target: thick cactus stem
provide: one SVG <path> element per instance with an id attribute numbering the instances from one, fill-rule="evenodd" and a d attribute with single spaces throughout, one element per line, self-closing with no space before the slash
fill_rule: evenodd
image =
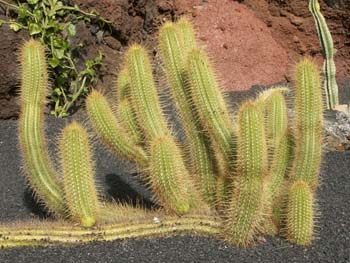
<path id="1" fill-rule="evenodd" d="M 140 147 L 134 144 L 128 139 L 128 135 L 124 130 L 119 124 L 110 107 L 105 97 L 100 93 L 96 91 L 92 91 L 86 100 L 86 110 L 90 121 L 96 132 L 101 138 L 102 141 L 115 153 L 120 156 L 129 160 L 134 161 L 142 168 L 147 167 L 148 161 L 148 157 L 144 150 Z"/>
<path id="2" fill-rule="evenodd" d="M 233 243 L 240 246 L 246 246 L 254 241 L 256 234 L 261 230 L 260 227 L 264 204 L 264 191 L 263 180 L 267 171 L 267 152 L 265 138 L 265 133 L 262 112 L 258 106 L 251 102 L 247 102 L 241 106 L 238 115 L 237 149 L 240 154 L 237 157 L 237 174 L 238 178 L 236 179 L 234 189 L 227 214 L 227 223 L 225 229 L 226 238 Z"/>
<path id="3" fill-rule="evenodd" d="M 64 215 L 65 208 L 64 199 L 63 188 L 53 167 L 54 167 L 50 159 L 45 139 L 44 128 L 44 110 L 48 87 L 47 70 L 44 47 L 38 41 L 30 40 L 23 45 L 20 56 L 22 70 L 21 95 L 20 93 L 21 105 L 21 110 L 19 124 L 19 140 L 22 154 L 26 169 L 27 178 L 37 197 L 41 199 L 49 210 L 57 215 Z"/>
<path id="4" fill-rule="evenodd" d="M 314 228 L 314 220 L 313 199 L 313 195 L 312 191 L 307 183 L 301 180 L 299 180 L 293 183 L 289 191 L 288 197 L 287 218 L 287 237 L 290 241 L 299 245 L 309 245 L 313 238 Z"/>
<path id="5" fill-rule="evenodd" d="M 147 53 L 144 48 L 138 45 L 133 45 L 127 50 L 125 64 L 130 76 L 131 92 L 131 102 L 135 110 L 139 125 L 143 129 L 145 137 L 150 140 L 156 137 L 168 135 L 169 132 L 166 121 L 162 113 L 156 88 L 154 82 L 150 60 Z"/>
<path id="6" fill-rule="evenodd" d="M 184 54 L 188 54 L 191 50 L 197 47 L 195 33 L 192 25 L 190 21 L 184 17 L 181 17 L 175 24 L 176 29 L 178 34 L 181 45 L 181 50 L 182 50 Z"/>
<path id="7" fill-rule="evenodd" d="M 291 177 L 295 180 L 303 180 L 308 183 L 314 189 L 318 183 L 318 177 L 321 159 L 322 149 L 322 116 L 323 106 L 319 73 L 315 64 L 313 64 L 309 59 L 305 59 L 297 64 L 295 78 L 295 103 L 294 110 L 295 114 L 294 127 L 295 149 L 294 159 Z"/>
<path id="8" fill-rule="evenodd" d="M 190 191 L 194 190 L 188 181 L 189 175 L 187 171 L 180 152 L 177 146 L 174 142 L 171 137 L 167 136 L 156 138 L 150 143 L 150 174 L 149 178 L 151 189 L 155 194 L 157 202 L 164 206 L 167 210 L 176 212 L 178 214 L 184 214 L 189 211 L 191 203 L 191 196 Z"/>
<path id="9" fill-rule="evenodd" d="M 232 123 L 224 100 L 215 79 L 214 73 L 207 57 L 203 51 L 195 49 L 188 54 L 187 68 L 191 90 L 191 95 L 200 120 L 204 128 L 208 131 L 216 146 L 222 153 L 227 164 L 230 166 L 234 155 L 233 135 L 234 136 Z"/>
<path id="10" fill-rule="evenodd" d="M 335 76 L 336 74 L 336 69 L 333 57 L 334 57 L 335 50 L 333 44 L 333 40 L 324 17 L 320 11 L 320 6 L 317 0 L 309 0 L 309 9 L 313 16 L 315 23 L 323 54 L 324 60 L 323 68 L 324 80 L 324 89 L 326 94 L 327 104 L 327 109 L 332 109 L 339 104 L 338 93 L 338 88 Z"/>
<path id="11" fill-rule="evenodd" d="M 190 153 L 191 170 L 196 175 L 196 179 L 201 190 L 203 198 L 210 204 L 213 204 L 215 200 L 215 179 L 213 163 L 210 152 L 210 142 L 197 119 L 195 110 L 191 103 L 192 99 L 188 88 L 185 67 L 185 61 L 188 54 L 184 46 L 193 46 L 192 39 L 194 39 L 194 34 L 188 27 L 190 24 L 184 20 L 180 20 L 176 25 L 169 23 L 164 24 L 160 30 L 159 36 L 160 50 L 166 69 L 167 76 L 171 87 L 171 94 L 176 104 L 186 136 L 188 145 L 188 149 Z M 187 43 L 188 40 L 192 43 Z"/>
<path id="12" fill-rule="evenodd" d="M 99 206 L 97 194 L 95 187 L 94 172 L 94 161 L 91 153 L 90 144 L 87 133 L 81 125 L 75 122 L 70 124 L 63 130 L 60 142 L 60 147 L 61 165 L 63 173 L 63 178 L 65 194 L 65 198 L 67 202 L 68 212 L 71 218 L 72 219 L 80 222 L 83 227 L 92 227 L 96 222 Z"/>

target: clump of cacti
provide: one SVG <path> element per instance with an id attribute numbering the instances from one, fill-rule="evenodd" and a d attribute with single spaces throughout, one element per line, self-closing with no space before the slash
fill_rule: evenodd
<path id="1" fill-rule="evenodd" d="M 135 162 L 158 207 L 150 210 L 126 204 L 109 203 L 102 199 L 95 186 L 93 153 L 89 147 L 89 137 L 85 128 L 74 121 L 64 129 L 59 140 L 60 172 L 54 172 L 45 142 L 43 128 L 43 111 L 47 78 L 43 48 L 38 42 L 32 40 L 24 44 L 21 55 L 23 81 L 21 89 L 22 107 L 20 122 L 20 142 L 30 184 L 38 197 L 57 218 L 57 222 L 38 223 L 34 222 L 0 226 L 0 247 L 87 242 L 97 240 L 108 240 L 187 233 L 220 237 L 237 246 L 247 246 L 255 242 L 260 234 L 283 233 L 292 242 L 304 245 L 309 244 L 313 237 L 315 192 L 321 157 L 322 103 L 319 76 L 316 66 L 307 58 L 296 65 L 294 126 L 288 126 L 287 109 L 284 93 L 289 91 L 284 87 L 277 87 L 264 92 L 255 100 L 250 100 L 242 105 L 235 116 L 231 116 L 208 58 L 203 50 L 198 47 L 192 25 L 184 18 L 175 23 L 166 22 L 160 30 L 159 41 L 160 52 L 169 84 L 169 93 L 174 103 L 186 138 L 180 141 L 176 136 L 164 113 L 152 72 L 152 66 L 146 50 L 141 45 L 132 45 L 126 53 L 123 68 L 118 75 L 116 97 L 113 102 L 97 91 L 92 91 L 86 100 L 86 110 L 90 124 L 102 143 L 118 156 Z"/>

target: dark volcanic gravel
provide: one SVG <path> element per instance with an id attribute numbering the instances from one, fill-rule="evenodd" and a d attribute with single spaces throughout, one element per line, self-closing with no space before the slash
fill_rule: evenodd
<path id="1" fill-rule="evenodd" d="M 101 242 L 78 246 L 40 247 L 34 247 L 18 248 L 0 251 L 0 262 L 19 262 L 48 262 L 52 263 L 59 262 L 243 262 L 290 262 L 332 262 L 341 263 L 350 262 L 350 152 L 333 152 L 325 154 L 323 168 L 321 173 L 322 181 L 318 196 L 318 204 L 320 215 L 318 222 L 318 236 L 311 247 L 299 247 L 291 244 L 280 238 L 267 238 L 267 241 L 252 248 L 242 249 L 230 246 L 223 242 L 214 239 L 184 236 L 169 238 L 160 238 L 149 240 L 132 240 L 113 242 Z M 21 174 L 21 165 L 17 144 L 17 122 L 12 120 L 0 121 L 0 221 L 27 219 L 39 214 L 30 197 L 31 195 L 25 191 L 25 181 Z M 139 186 L 136 177 L 131 175 L 136 171 L 131 164 L 117 160 L 104 150 L 100 145 L 94 150 L 98 165 L 97 170 L 100 184 L 106 187 L 107 197 L 131 199 L 133 200 L 143 195 L 145 204 L 149 204 L 149 193 Z M 54 134 L 68 121 L 49 118 L 47 122 L 49 143 L 54 146 Z"/>

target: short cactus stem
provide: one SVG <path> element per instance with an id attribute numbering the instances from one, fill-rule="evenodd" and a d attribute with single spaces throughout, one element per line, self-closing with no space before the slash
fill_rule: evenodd
<path id="1" fill-rule="evenodd" d="M 301 180 L 296 180 L 291 186 L 289 190 L 288 196 L 287 215 L 287 236 L 288 240 L 299 245 L 309 245 L 313 239 L 314 229 L 314 220 L 313 195 L 312 191 L 307 183 Z"/>
<path id="2" fill-rule="evenodd" d="M 214 166 L 210 150 L 211 145 L 207 134 L 203 132 L 203 128 L 197 120 L 197 114 L 191 104 L 192 99 L 187 83 L 188 82 L 185 67 L 185 61 L 189 51 L 182 46 L 193 46 L 192 39 L 194 39 L 194 34 L 188 26 L 191 25 L 182 20 L 176 24 L 170 23 L 164 24 L 160 30 L 159 36 L 160 50 L 166 69 L 167 76 L 170 84 L 171 95 L 176 103 L 177 108 L 186 135 L 188 148 L 190 155 L 190 169 L 196 176 L 196 180 L 198 185 L 201 190 L 203 198 L 210 204 L 213 205 L 215 198 L 215 183 Z"/>
<path id="3" fill-rule="evenodd" d="M 189 175 L 187 171 L 180 152 L 177 146 L 171 137 L 167 136 L 159 137 L 152 140 L 150 146 L 150 172 L 149 179 L 151 188 L 155 194 L 156 201 L 163 206 L 166 210 L 174 212 L 178 214 L 185 214 L 189 212 L 191 204 L 191 196 L 190 191 L 195 191 L 195 190 L 189 181 Z"/>
<path id="4" fill-rule="evenodd" d="M 114 115 L 112 110 L 109 105 L 106 98 L 100 93 L 96 91 L 92 91 L 86 100 L 86 110 L 90 121 L 94 129 L 104 143 L 109 148 L 115 153 L 120 156 L 129 160 L 134 161 L 142 168 L 147 167 L 148 162 L 148 158 L 146 153 L 141 147 L 136 145 L 128 139 L 128 136 L 124 129 L 123 129 Z"/>
<path id="5" fill-rule="evenodd" d="M 66 209 L 64 201 L 63 187 L 55 170 L 49 154 L 45 139 L 44 128 L 44 110 L 48 86 L 48 78 L 44 47 L 38 41 L 30 40 L 24 44 L 21 50 L 20 57 L 22 69 L 22 80 L 20 93 L 21 107 L 19 122 L 19 140 L 23 159 L 26 169 L 26 176 L 37 197 L 45 204 L 46 208 L 52 212 L 57 216 L 63 216 Z"/>
<path id="6" fill-rule="evenodd" d="M 227 223 L 225 227 L 225 235 L 228 240 L 233 243 L 240 246 L 246 246 L 254 241 L 255 238 L 261 229 L 261 225 L 264 205 L 264 180 L 267 170 L 267 152 L 265 138 L 265 134 L 262 111 L 257 105 L 251 102 L 247 102 L 241 106 L 238 114 L 237 121 L 238 126 L 237 139 L 237 149 L 240 153 L 237 157 L 237 178 L 235 179 L 232 196 L 227 214 Z"/>
<path id="7" fill-rule="evenodd" d="M 294 180 L 303 180 L 308 183 L 314 189 L 318 183 L 318 176 L 320 167 L 322 151 L 322 128 L 323 120 L 322 113 L 323 109 L 322 94 L 320 86 L 320 80 L 319 73 L 315 64 L 313 64 L 309 59 L 305 59 L 297 64 L 295 78 L 295 104 L 294 109 L 295 113 L 294 126 L 294 131 L 295 145 L 293 166 L 290 177 Z"/>
<path id="8" fill-rule="evenodd" d="M 88 139 L 88 135 L 84 128 L 79 124 L 74 121 L 63 130 L 60 142 L 60 147 L 61 163 L 63 174 L 63 178 L 65 194 L 65 198 L 67 202 L 69 216 L 74 220 L 79 221 L 82 227 L 91 227 L 95 225 L 99 207 L 99 203 L 95 187 L 94 172 L 94 162 L 90 147 L 90 143 Z"/>

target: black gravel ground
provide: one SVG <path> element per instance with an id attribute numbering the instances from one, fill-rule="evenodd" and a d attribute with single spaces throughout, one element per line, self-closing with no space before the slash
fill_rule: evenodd
<path id="1" fill-rule="evenodd" d="M 48 262 L 52 263 L 59 262 L 243 262 L 299 262 L 323 262 L 350 263 L 350 152 L 333 152 L 325 154 L 321 175 L 322 182 L 318 195 L 318 206 L 320 214 L 318 221 L 318 236 L 311 247 L 299 247 L 291 244 L 281 238 L 269 238 L 264 242 L 252 248 L 243 249 L 230 246 L 223 242 L 215 239 L 184 236 L 169 238 L 160 238 L 149 240 L 132 240 L 112 242 L 101 242 L 84 245 L 74 246 L 19 248 L 0 251 L 0 263 L 11 262 Z M 31 194 L 26 191 L 26 184 L 22 174 L 17 138 L 17 121 L 9 120 L 0 122 L 0 221 L 11 221 L 31 218 L 44 215 L 31 199 Z M 118 161 L 100 146 L 96 145 L 95 154 L 97 161 L 97 173 L 100 183 L 106 190 L 108 198 L 132 200 L 141 199 L 146 205 L 150 205 L 149 194 L 139 185 L 135 175 L 136 169 L 129 163 Z M 55 144 L 55 135 L 68 120 L 57 121 L 57 119 L 48 118 L 47 123 L 50 148 Z"/>

